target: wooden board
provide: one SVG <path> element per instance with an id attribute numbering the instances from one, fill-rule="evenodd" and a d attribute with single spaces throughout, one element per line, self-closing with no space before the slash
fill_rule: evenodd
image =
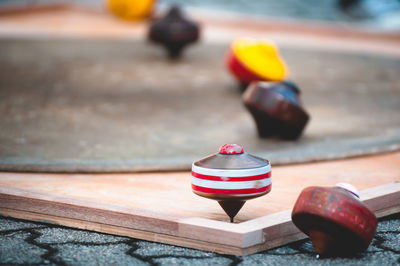
<path id="1" fill-rule="evenodd" d="M 194 195 L 190 189 L 191 176 L 189 172 L 138 174 L 46 174 L 0 173 L 0 214 L 29 220 L 50 222 L 67 226 L 132 237 L 159 242 L 228 254 L 241 255 L 249 254 L 288 243 L 305 237 L 292 223 L 290 217 L 291 210 L 298 195 L 303 188 L 312 185 L 331 186 L 339 182 L 349 182 L 359 188 L 362 200 L 380 217 L 400 211 L 400 152 L 383 155 L 309 164 L 276 167 L 272 168 L 273 189 L 271 193 L 263 197 L 248 201 L 238 215 L 234 224 L 228 223 L 228 218 L 216 202 Z"/>

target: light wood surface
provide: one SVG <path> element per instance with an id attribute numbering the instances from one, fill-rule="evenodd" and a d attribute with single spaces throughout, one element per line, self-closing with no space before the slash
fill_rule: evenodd
<path id="1" fill-rule="evenodd" d="M 400 152 L 388 154 L 344 160 L 276 167 L 272 167 L 272 191 L 265 196 L 247 202 L 237 216 L 234 224 L 229 223 L 226 215 L 215 201 L 196 196 L 191 192 L 190 183 L 191 177 L 190 172 L 132 174 L 98 174 L 94 175 L 58 174 L 0 173 L 0 213 L 18 218 L 40 221 L 47 221 L 68 226 L 127 236 L 229 254 L 243 255 L 274 247 L 306 237 L 295 228 L 290 219 L 290 212 L 298 195 L 303 188 L 311 185 L 332 186 L 339 182 L 349 182 L 361 190 L 361 199 L 380 217 L 400 211 Z"/>

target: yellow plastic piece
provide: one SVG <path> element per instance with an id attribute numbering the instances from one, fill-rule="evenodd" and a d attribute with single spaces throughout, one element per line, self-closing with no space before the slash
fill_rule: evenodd
<path id="1" fill-rule="evenodd" d="M 119 17 L 125 20 L 139 20 L 149 17 L 152 12 L 154 4 L 156 0 L 107 0 L 110 11 Z"/>
<path id="2" fill-rule="evenodd" d="M 270 41 L 265 40 L 261 41 L 252 39 L 242 38 L 244 39 L 238 39 L 233 42 L 232 47 L 233 51 L 237 58 L 247 69 L 261 77 L 267 79 L 265 80 L 278 81 L 284 79 L 288 72 L 288 70 L 285 63 L 279 54 L 279 51 L 275 44 Z"/>

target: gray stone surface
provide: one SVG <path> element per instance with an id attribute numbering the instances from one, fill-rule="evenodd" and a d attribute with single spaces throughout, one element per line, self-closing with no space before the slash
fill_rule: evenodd
<path id="1" fill-rule="evenodd" d="M 143 257 L 153 257 L 157 256 L 161 254 L 166 254 L 177 257 L 182 256 L 190 257 L 195 258 L 213 257 L 216 255 L 210 252 L 206 252 L 179 247 L 168 245 L 151 242 L 142 241 L 137 243 L 139 247 L 133 253 Z"/>
<path id="2" fill-rule="evenodd" d="M 148 265 L 148 263 L 130 254 L 129 250 L 133 247 L 124 241 L 119 243 L 112 242 L 110 243 L 106 242 L 102 243 L 86 243 L 82 244 L 79 242 L 67 244 L 57 244 L 53 246 L 58 249 L 57 253 L 53 255 L 54 260 L 61 264 L 64 263 L 70 265 L 119 265 L 123 264 L 136 265 Z"/>
<path id="3" fill-rule="evenodd" d="M 8 233 L 2 233 L 5 231 L 2 231 L 1 239 L 0 256 L 0 262 L 4 264 L 26 264 L 43 263 L 44 261 L 42 257 L 47 253 L 47 250 L 37 245 L 31 243 L 30 240 L 34 237 L 35 233 L 27 229 L 22 229 L 13 232 L 8 230 Z"/>
<path id="4" fill-rule="evenodd" d="M 13 220 L 9 220 L 5 219 L 0 222 L 0 232 L 16 230 L 21 229 L 36 228 L 43 227 L 43 225 L 31 223 L 32 222 L 28 222 Z"/>
<path id="5" fill-rule="evenodd" d="M 310 240 L 299 241 L 285 246 L 243 257 L 224 255 L 139 240 L 126 237 L 115 236 L 93 232 L 40 223 L 28 222 L 0 216 L 0 265 L 14 265 L 18 264 L 29 265 L 144 265 L 242 265 L 398 265 L 400 261 L 400 213 L 379 221 L 376 235 L 367 251 L 351 257 L 341 258 L 318 258 L 314 252 Z"/>
<path id="6" fill-rule="evenodd" d="M 40 230 L 41 235 L 38 237 L 38 241 L 43 242 L 50 244 L 62 244 L 75 243 L 79 242 L 80 243 L 87 243 L 91 244 L 104 243 L 106 242 L 111 244 L 120 242 L 127 238 L 92 232 L 88 231 L 76 230 L 68 228 L 47 227 Z M 54 235 L 57 235 L 57 238 L 54 238 Z"/>
<path id="7" fill-rule="evenodd" d="M 241 144 L 247 152 L 268 159 L 274 165 L 340 158 L 400 149 L 400 60 L 396 58 L 290 48 L 282 48 L 281 52 L 290 69 L 290 78 L 296 82 L 302 91 L 302 102 L 312 117 L 302 137 L 296 141 L 288 141 L 276 138 L 258 138 L 253 118 L 243 105 L 240 92 L 234 79 L 223 66 L 228 44 L 200 44 L 188 49 L 181 61 L 167 61 L 161 48 L 142 41 L 59 39 L 0 39 L 0 170 L 11 171 L 64 172 L 103 172 L 179 170 L 189 170 L 193 161 L 216 152 L 221 145 L 228 142 Z"/>

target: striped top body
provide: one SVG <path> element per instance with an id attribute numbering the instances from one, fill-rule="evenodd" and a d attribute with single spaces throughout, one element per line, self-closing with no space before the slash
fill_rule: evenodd
<path id="1" fill-rule="evenodd" d="M 226 198 L 227 196 L 238 197 L 256 197 L 265 194 L 271 190 L 271 168 L 269 164 L 258 168 L 240 169 L 217 169 L 201 167 L 192 164 L 192 189 L 195 194 L 210 194 L 219 195 Z"/>

